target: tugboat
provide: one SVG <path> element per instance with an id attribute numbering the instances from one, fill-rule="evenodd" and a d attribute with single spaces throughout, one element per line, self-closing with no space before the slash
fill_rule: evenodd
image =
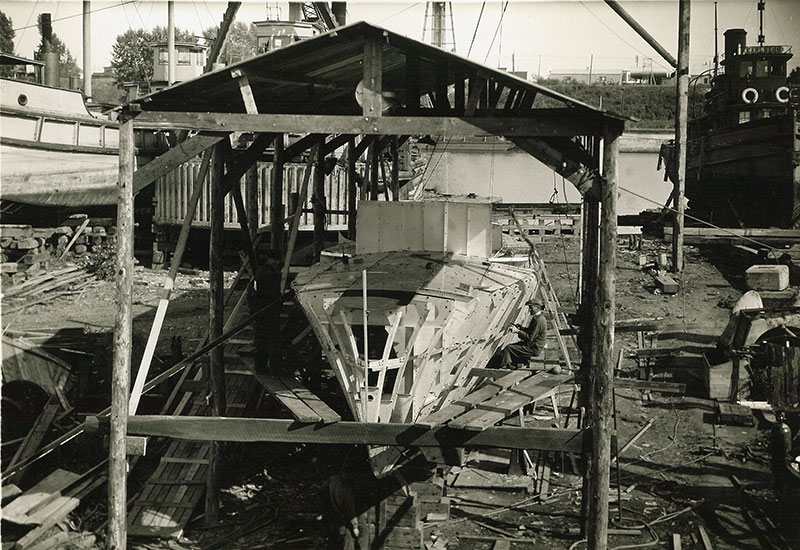
<path id="1" fill-rule="evenodd" d="M 490 202 L 444 201 L 360 202 L 355 249 L 323 252 L 323 260 L 298 276 L 292 284 L 297 299 L 318 338 L 355 418 L 361 422 L 416 423 L 469 392 L 477 380 L 469 374 L 473 367 L 485 367 L 496 351 L 516 338 L 508 329 L 512 323 L 529 323 L 530 314 L 524 304 L 540 289 L 536 271 L 491 261 L 492 251 L 500 248 L 500 226 L 492 226 Z M 401 461 L 404 449 L 396 447 L 370 447 L 370 458 L 375 474 L 386 473 Z"/>
<path id="2" fill-rule="evenodd" d="M 729 29 L 724 33 L 725 41 L 723 66 L 724 72 L 713 77 L 710 91 L 706 94 L 702 115 L 689 121 L 685 192 L 691 215 L 724 227 L 761 227 L 800 228 L 800 82 L 790 83 L 787 74 L 787 61 L 792 57 L 791 46 L 763 45 L 763 34 L 759 36 L 759 46 L 747 46 L 745 29 Z M 662 145 L 662 153 L 670 179 L 675 180 L 674 143 L 669 142 Z"/>

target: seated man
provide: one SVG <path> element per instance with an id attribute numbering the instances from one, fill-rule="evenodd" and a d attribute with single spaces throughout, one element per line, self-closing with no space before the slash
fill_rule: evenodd
<path id="1" fill-rule="evenodd" d="M 546 344 L 547 324 L 543 311 L 543 304 L 539 298 L 533 298 L 526 303 L 532 315 L 531 322 L 527 328 L 515 323 L 508 328 L 517 332 L 520 341 L 507 345 L 503 351 L 502 368 L 514 368 L 517 363 L 526 363 L 531 359 L 542 356 Z"/>

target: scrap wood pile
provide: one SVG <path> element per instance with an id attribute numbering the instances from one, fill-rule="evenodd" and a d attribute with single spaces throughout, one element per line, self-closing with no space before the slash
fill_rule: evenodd
<path id="1" fill-rule="evenodd" d="M 18 284 L 7 286 L 3 285 L 2 304 L 4 314 L 9 315 L 34 305 L 48 302 L 60 297 L 81 294 L 86 288 L 88 283 L 94 280 L 94 275 L 87 272 L 78 266 L 71 266 L 39 274 Z"/>
<path id="2" fill-rule="evenodd" d="M 15 529 L 23 533 L 10 547 L 15 549 L 36 550 L 47 550 L 67 547 L 75 549 L 95 547 L 95 534 L 77 531 L 69 516 L 80 504 L 82 499 L 106 482 L 106 475 L 97 469 L 81 474 L 62 469 L 57 469 L 26 491 L 22 492 L 14 485 L 3 484 L 3 521 L 16 525 Z"/>

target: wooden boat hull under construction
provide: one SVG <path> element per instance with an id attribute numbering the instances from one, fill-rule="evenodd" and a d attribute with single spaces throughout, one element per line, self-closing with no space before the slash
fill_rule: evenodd
<path id="1" fill-rule="evenodd" d="M 484 366 L 499 349 L 517 337 L 507 330 L 511 323 L 528 323 L 530 314 L 524 304 L 538 291 L 538 278 L 533 270 L 492 263 L 486 257 L 454 253 L 445 243 L 442 250 L 388 250 L 343 257 L 317 265 L 297 277 L 293 284 L 296 295 L 318 338 L 342 388 L 355 418 L 367 422 L 417 422 L 470 391 L 476 379 L 469 374 L 472 368 Z M 469 219 L 476 214 L 467 206 L 450 204 L 445 215 L 440 205 L 427 203 L 406 203 L 406 222 L 409 210 L 435 209 L 434 217 L 452 226 L 455 218 Z M 385 472 L 398 462 L 403 448 L 370 448 L 373 469 L 378 473 Z M 390 210 L 401 211 L 404 203 L 384 203 L 378 207 L 384 225 L 392 226 Z M 359 236 L 370 224 L 362 219 L 370 214 L 369 202 L 362 202 L 359 209 Z M 399 223 L 394 227 L 402 241 L 404 232 L 422 231 L 422 227 Z M 488 230 L 476 238 L 491 240 Z M 468 243 L 475 231 L 462 233 Z M 388 237 L 392 227 L 382 229 Z"/>

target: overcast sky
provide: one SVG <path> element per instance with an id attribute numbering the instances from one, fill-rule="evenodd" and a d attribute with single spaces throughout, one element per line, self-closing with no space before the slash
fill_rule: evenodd
<path id="1" fill-rule="evenodd" d="M 481 16 L 482 2 L 452 1 L 457 53 L 492 66 L 526 71 L 546 77 L 551 71 L 587 71 L 591 62 L 593 71 L 631 69 L 642 66 L 651 57 L 654 70 L 666 70 L 669 65 L 601 0 L 512 0 L 486 2 Z M 54 30 L 64 41 L 82 67 L 82 3 L 78 0 L 62 1 L 4 0 L 1 9 L 14 21 L 16 54 L 31 58 L 40 38 L 35 26 L 37 13 L 52 13 Z M 92 65 L 95 72 L 110 64 L 112 46 L 117 35 L 131 28 L 149 28 L 167 23 L 167 1 L 127 0 L 102 1 L 94 0 L 92 4 Z M 425 23 L 425 2 L 374 2 L 348 2 L 348 22 L 364 20 L 421 40 Z M 677 55 L 677 0 L 621 0 L 621 5 L 630 13 L 673 55 Z M 768 0 L 765 18 L 766 44 L 791 44 L 795 53 L 789 68 L 800 65 L 800 0 Z M 692 0 L 691 72 L 695 74 L 712 66 L 714 51 L 714 0 Z M 203 28 L 220 23 L 227 3 L 204 0 L 176 0 L 176 24 L 200 35 Z M 719 47 L 722 52 L 722 32 L 728 28 L 740 27 L 748 30 L 748 44 L 755 44 L 758 33 L 757 0 L 718 0 L 720 38 Z M 289 11 L 286 3 L 245 0 L 236 19 L 249 22 L 267 19 L 267 7 L 283 9 L 284 17 Z"/>

